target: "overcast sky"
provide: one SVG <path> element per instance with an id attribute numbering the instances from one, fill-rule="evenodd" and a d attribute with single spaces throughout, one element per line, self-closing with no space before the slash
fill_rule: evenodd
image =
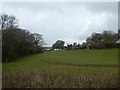
<path id="1" fill-rule="evenodd" d="M 76 3 L 70 2 L 72 3 L 63 2 L 65 3 L 57 3 L 49 2 L 51 3 L 33 2 L 23 2 L 9 3 L 5 2 L 3 3 L 2 4 L 2 9 L 1 7 L 0 13 L 12 14 L 13 15 L 18 19 L 20 28 L 26 29 L 33 33 L 38 33 L 43 35 L 44 40 L 48 47 L 49 46 L 50 46 L 58 40 L 62 40 L 66 42 L 66 44 L 71 43 L 78 42 L 76 43 L 81 43 L 86 40 L 86 38 L 92 34 L 94 32 L 100 32 L 100 33 L 104 30 L 111 30 L 115 32 L 117 32 L 118 26 L 118 3 L 116 2 L 100 2 L 91 2 L 81 3 L 83 2 Z"/>

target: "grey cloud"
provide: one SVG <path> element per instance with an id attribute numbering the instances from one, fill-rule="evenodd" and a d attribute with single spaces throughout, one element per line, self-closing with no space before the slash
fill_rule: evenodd
<path id="1" fill-rule="evenodd" d="M 22 2 L 24 3 L 3 3 L 2 5 L 2 9 L 4 13 L 11 14 L 15 15 L 19 20 L 19 24 L 21 28 L 27 29 L 31 31 L 32 32 L 36 32 L 42 34 L 46 43 L 50 46 L 58 39 L 62 39 L 62 40 L 66 41 L 66 45 L 68 43 L 78 42 L 81 43 L 89 36 L 94 32 L 101 32 L 104 30 L 110 30 L 117 31 L 117 25 L 118 17 L 117 19 L 118 14 L 117 10 L 118 8 L 117 3 L 97 3 L 99 2 L 93 3 L 28 3 Z"/>

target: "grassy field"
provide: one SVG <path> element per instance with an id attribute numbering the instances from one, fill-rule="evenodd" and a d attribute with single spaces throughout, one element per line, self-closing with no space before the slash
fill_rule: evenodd
<path id="1" fill-rule="evenodd" d="M 116 49 L 98 49 L 94 50 L 73 50 L 67 51 L 63 50 L 59 51 L 48 51 L 41 54 L 38 54 L 25 57 L 16 59 L 14 62 L 7 63 L 3 64 L 3 87 L 23 87 L 25 88 L 30 87 L 29 84 L 32 87 L 75 87 L 116 87 L 117 85 L 117 80 L 118 66 L 117 68 L 118 60 L 118 50 Z M 35 85 L 32 85 L 26 82 L 28 84 L 22 85 L 21 85 L 20 81 L 24 79 L 22 78 L 26 79 L 31 78 L 29 83 L 33 83 L 33 81 Z M 36 84 L 36 78 L 32 79 L 32 76 L 33 77 L 37 77 L 39 81 L 39 84 Z M 45 84 L 45 81 L 50 81 L 50 84 Z M 65 82 L 69 81 L 70 80 L 69 84 L 65 84 Z M 14 78 L 18 78 L 18 81 L 14 81 L 17 80 Z M 85 79 L 85 82 L 83 83 L 84 80 L 82 79 Z M 47 78 L 48 80 L 44 79 Z M 106 80 L 106 85 L 105 83 Z M 43 82 L 44 80 L 44 84 Z M 112 85 L 111 83 L 112 81 Z"/>

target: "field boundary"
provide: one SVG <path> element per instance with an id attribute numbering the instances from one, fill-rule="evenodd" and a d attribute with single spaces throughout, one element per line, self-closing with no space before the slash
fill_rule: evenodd
<path id="1" fill-rule="evenodd" d="M 116 64 L 111 64 L 107 65 L 103 64 L 77 64 L 67 63 L 55 62 L 51 62 L 44 60 L 39 60 L 45 63 L 47 63 L 57 65 L 64 65 L 73 66 L 86 67 L 118 67 L 118 65 Z"/>

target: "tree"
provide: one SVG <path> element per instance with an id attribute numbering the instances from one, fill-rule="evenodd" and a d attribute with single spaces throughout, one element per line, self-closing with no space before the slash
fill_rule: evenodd
<path id="1" fill-rule="evenodd" d="M 67 44 L 66 50 L 72 50 L 72 44 Z"/>
<path id="2" fill-rule="evenodd" d="M 81 49 L 85 49 L 87 47 L 87 43 L 83 42 L 81 46 Z"/>
<path id="3" fill-rule="evenodd" d="M 74 41 L 72 48 L 76 50 L 77 49 L 78 49 L 77 43 L 75 42 Z"/>
<path id="4" fill-rule="evenodd" d="M 86 39 L 87 47 L 88 49 L 93 48 L 101 48 L 102 46 L 102 41 L 103 43 L 102 39 L 102 35 L 99 33 L 92 33 L 91 36 Z"/>
<path id="5" fill-rule="evenodd" d="M 61 40 L 57 40 L 52 46 L 53 50 L 56 49 L 60 49 L 58 50 L 63 49 L 64 49 L 64 44 L 65 42 Z"/>
<path id="6" fill-rule="evenodd" d="M 32 34 L 32 33 L 26 30 L 20 29 L 22 28 L 15 27 L 15 23 L 9 23 L 6 22 L 10 20 L 6 20 L 5 18 L 5 22 L 0 24 L 2 24 L 1 27 L 2 25 L 1 29 L 2 28 L 1 32 L 2 30 L 2 61 L 5 62 L 9 62 L 13 60 L 15 60 L 15 58 L 16 58 L 29 55 L 37 53 L 39 53 L 43 52 L 42 47 L 43 43 L 42 45 L 43 40 L 42 35 L 41 35 L 37 33 Z M 12 22 L 14 22 L 15 18 L 15 16 L 14 19 L 9 19 L 14 21 Z M 6 18 L 8 15 L 3 16 Z M 11 25 L 8 25 L 9 24 Z"/>
<path id="7" fill-rule="evenodd" d="M 116 36 L 116 34 L 114 32 L 110 31 L 103 31 L 102 35 L 103 41 L 104 44 L 106 48 L 110 48 L 115 47 L 116 41 L 118 40 L 118 36 Z"/>
<path id="8" fill-rule="evenodd" d="M 77 46 L 79 50 L 81 47 L 80 43 L 79 42 Z"/>
<path id="9" fill-rule="evenodd" d="M 4 14 L 0 15 L 0 22 L 1 30 L 15 27 L 18 27 L 18 20 L 14 17 L 16 16 L 11 15 Z"/>
<path id="10" fill-rule="evenodd" d="M 87 47 L 90 48 L 109 48 L 116 47 L 116 43 L 118 39 L 118 34 L 111 31 L 104 31 L 101 33 L 92 33 L 91 36 L 86 39 Z"/>
<path id="11" fill-rule="evenodd" d="M 108 44 L 114 43 L 115 42 L 114 39 L 114 35 L 115 33 L 111 31 L 103 31 L 102 34 L 103 39 L 103 43 Z"/>
<path id="12" fill-rule="evenodd" d="M 120 39 L 120 28 L 118 31 L 118 39 Z"/>
<path id="13" fill-rule="evenodd" d="M 34 42 L 36 46 L 42 46 L 43 42 L 43 40 L 42 35 L 38 34 L 39 33 L 35 33 L 33 34 L 34 38 Z"/>
<path id="14" fill-rule="evenodd" d="M 22 29 L 16 28 L 13 29 L 13 28 L 9 29 L 8 29 L 1 31 L 3 32 L 3 36 L 2 40 L 3 38 L 2 43 L 3 41 L 2 45 L 3 53 L 2 52 L 3 56 L 3 60 L 5 60 L 2 62 L 10 61 L 13 59 L 17 58 L 18 57 L 24 56 L 37 53 L 43 52 L 42 49 L 42 45 L 41 47 L 42 43 L 42 40 L 41 38 L 43 37 L 39 37 L 39 41 L 41 41 L 41 42 L 38 42 L 40 43 L 36 45 L 35 40 L 36 42 L 35 36 L 31 33 L 28 31 Z M 42 36 L 41 34 L 40 36 Z M 6 31 L 7 30 L 7 33 Z"/>
<path id="15" fill-rule="evenodd" d="M 120 48 L 120 29 L 118 29 L 118 34 L 117 35 L 118 37 L 116 43 L 118 48 Z"/>

